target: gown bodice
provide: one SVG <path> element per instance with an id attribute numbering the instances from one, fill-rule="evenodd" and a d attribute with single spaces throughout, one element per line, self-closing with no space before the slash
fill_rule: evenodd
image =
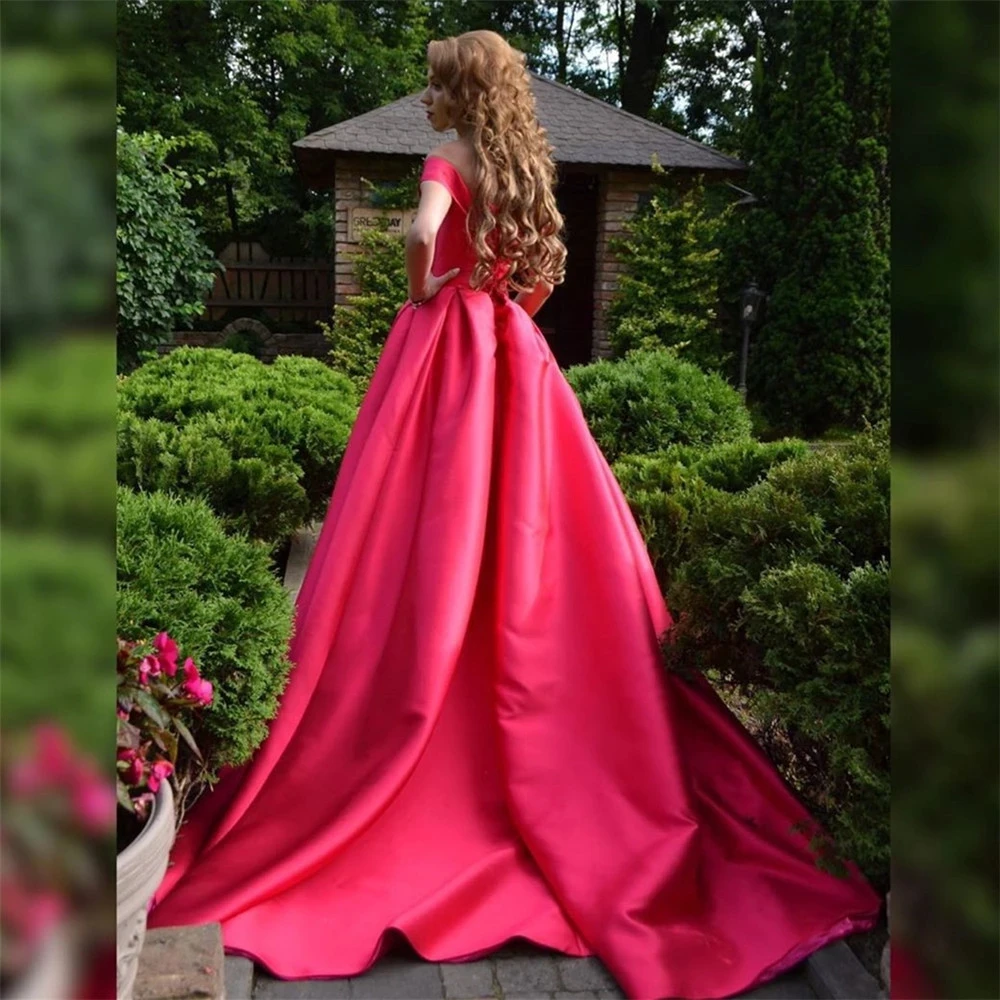
<path id="1" fill-rule="evenodd" d="M 467 220 L 473 201 L 471 193 L 464 179 L 454 165 L 444 158 L 431 154 L 426 158 L 420 181 L 436 181 L 446 187 L 452 197 L 452 202 L 437 235 L 431 273 L 438 275 L 445 273 L 456 266 L 461 272 L 448 284 L 468 287 L 477 262 L 477 255 L 467 227 Z M 483 290 L 489 292 L 506 292 L 505 277 L 509 269 L 507 262 L 500 261 L 494 266 L 491 280 Z"/>

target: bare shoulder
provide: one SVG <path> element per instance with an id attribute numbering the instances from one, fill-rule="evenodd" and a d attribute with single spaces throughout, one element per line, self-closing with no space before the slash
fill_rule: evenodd
<path id="1" fill-rule="evenodd" d="M 475 152 L 471 144 L 459 139 L 444 143 L 433 149 L 429 155 L 439 157 L 448 161 L 459 171 L 470 190 L 474 188 L 476 172 Z"/>

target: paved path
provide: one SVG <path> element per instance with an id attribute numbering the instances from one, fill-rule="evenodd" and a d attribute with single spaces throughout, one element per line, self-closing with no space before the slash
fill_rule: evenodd
<path id="1" fill-rule="evenodd" d="M 248 960 L 227 957 L 227 1000 L 431 1000 L 593 1000 L 597 998 L 621 998 L 625 996 L 597 958 L 569 958 L 525 944 L 511 944 L 481 960 L 465 963 L 429 963 L 402 949 L 385 956 L 366 974 L 348 979 L 287 981 L 274 979 L 261 969 L 253 970 Z M 758 1000 L 815 1000 L 816 995 L 810 988 L 801 968 L 742 997 Z"/>

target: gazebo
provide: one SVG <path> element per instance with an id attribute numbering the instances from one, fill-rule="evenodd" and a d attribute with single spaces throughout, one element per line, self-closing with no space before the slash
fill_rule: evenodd
<path id="1" fill-rule="evenodd" d="M 533 74 L 533 86 L 539 119 L 552 143 L 559 173 L 557 201 L 566 220 L 567 277 L 536 317 L 561 366 L 583 363 L 610 354 L 605 313 L 616 287 L 620 266 L 609 251 L 609 243 L 655 184 L 652 167 L 654 157 L 678 179 L 698 174 L 708 179 L 738 178 L 748 170 L 744 162 L 569 87 Z M 335 202 L 335 300 L 339 305 L 358 290 L 351 261 L 362 226 L 373 214 L 362 177 L 375 184 L 402 180 L 435 147 L 455 133 L 434 133 L 424 116 L 417 92 L 377 109 L 310 134 L 293 145 L 298 166 L 309 187 L 332 190 Z M 402 234 L 412 214 L 398 211 L 388 223 Z"/>

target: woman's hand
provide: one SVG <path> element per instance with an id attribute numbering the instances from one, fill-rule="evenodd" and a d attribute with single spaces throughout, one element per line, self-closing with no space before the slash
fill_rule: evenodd
<path id="1" fill-rule="evenodd" d="M 411 290 L 410 299 L 411 303 L 415 305 L 421 304 L 436 295 L 441 288 L 460 273 L 460 268 L 456 267 L 441 275 L 436 276 L 430 273 L 424 283 L 424 287 L 415 295 Z"/>

